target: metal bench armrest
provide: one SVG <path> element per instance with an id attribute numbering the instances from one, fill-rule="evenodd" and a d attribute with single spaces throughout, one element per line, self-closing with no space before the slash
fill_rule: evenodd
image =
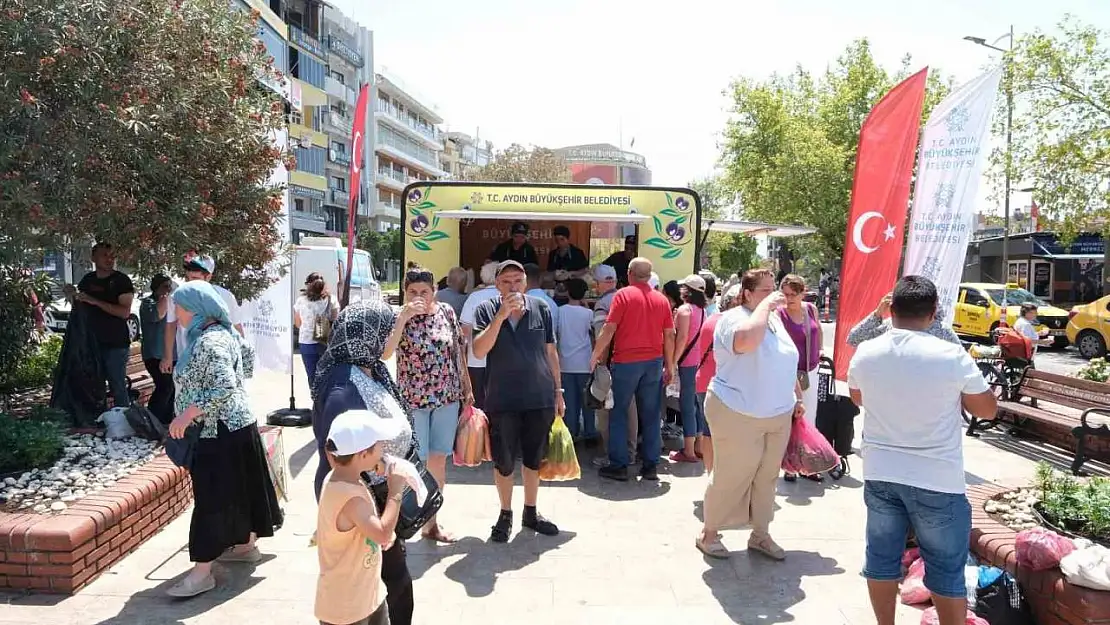
<path id="1" fill-rule="evenodd" d="M 1084 410 L 1080 418 L 1081 427 L 1085 429 L 1094 429 L 1089 426 L 1087 421 L 1088 415 L 1093 413 L 1108 417 L 1110 417 L 1110 407 L 1105 408 L 1095 407 Z M 1109 427 L 1105 424 L 1099 427 L 1105 428 Z"/>

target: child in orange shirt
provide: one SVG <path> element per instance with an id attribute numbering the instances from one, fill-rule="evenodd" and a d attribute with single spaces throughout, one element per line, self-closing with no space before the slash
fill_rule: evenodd
<path id="1" fill-rule="evenodd" d="M 316 538 L 320 570 L 315 601 L 315 615 L 322 625 L 389 625 L 388 608 L 385 601 L 386 590 L 381 578 L 382 552 L 392 544 L 405 484 L 404 477 L 391 472 L 387 482 L 389 495 L 384 509 L 379 512 L 360 474 L 367 471 L 384 472 L 380 443 L 400 436 L 403 425 L 399 420 L 381 418 L 366 410 L 353 410 L 338 415 L 332 423 L 326 444 L 332 471 L 320 494 Z"/>

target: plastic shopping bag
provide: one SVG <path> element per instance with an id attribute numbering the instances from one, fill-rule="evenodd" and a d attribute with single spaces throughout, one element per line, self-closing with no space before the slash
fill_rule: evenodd
<path id="1" fill-rule="evenodd" d="M 923 612 L 920 625 L 939 625 L 940 621 L 935 607 L 931 607 Z M 965 625 L 991 625 L 988 621 L 975 615 L 972 611 L 967 611 L 965 619 Z"/>
<path id="2" fill-rule="evenodd" d="M 565 481 L 579 479 L 581 475 L 572 437 L 561 416 L 556 418 L 549 433 L 548 446 L 547 452 L 539 470 L 539 478 L 546 481 Z"/>
<path id="3" fill-rule="evenodd" d="M 1095 545 L 1084 539 L 1077 539 L 1076 543 L 1077 549 L 1061 559 L 1059 566 L 1067 581 L 1074 585 L 1101 591 L 1110 591 L 1110 549 L 1099 545 Z"/>
<path id="4" fill-rule="evenodd" d="M 1063 558 L 1076 549 L 1071 540 L 1044 528 L 1036 527 L 1018 532 L 1015 541 L 1015 554 L 1018 565 L 1037 571 L 1049 570 L 1058 566 Z"/>
<path id="5" fill-rule="evenodd" d="M 115 439 L 131 437 L 135 435 L 135 432 L 127 419 L 126 410 L 120 407 L 115 407 L 101 414 L 97 419 L 98 422 L 102 422 L 106 428 L 105 437 L 109 439 Z"/>
<path id="6" fill-rule="evenodd" d="M 900 590 L 900 598 L 903 603 L 909 605 L 925 604 L 931 600 L 931 593 L 924 585 L 925 565 L 923 560 L 919 558 L 912 563 L 908 572 L 901 585 Z"/>
<path id="7" fill-rule="evenodd" d="M 453 456 L 453 461 L 456 466 L 474 467 L 491 460 L 491 446 L 488 420 L 483 411 L 472 406 L 467 406 L 462 412 L 458 426 Z"/>
<path id="8" fill-rule="evenodd" d="M 788 445 L 782 461 L 782 469 L 789 473 L 797 473 L 805 475 L 817 474 L 832 469 L 840 465 L 840 457 L 822 434 L 812 425 L 804 419 L 793 419 Z"/>
<path id="9" fill-rule="evenodd" d="M 920 558 L 920 550 L 916 547 L 906 549 L 902 558 L 902 566 L 903 570 L 907 570 L 912 564 Z"/>

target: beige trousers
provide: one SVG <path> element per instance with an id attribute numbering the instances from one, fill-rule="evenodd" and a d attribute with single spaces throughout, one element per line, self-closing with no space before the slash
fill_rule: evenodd
<path id="1" fill-rule="evenodd" d="M 638 414 L 635 400 L 634 398 L 628 412 L 628 419 L 627 430 L 629 450 L 629 456 L 632 460 L 636 457 L 638 433 Z M 609 429 L 608 427 L 610 410 L 606 409 L 595 410 L 596 426 L 601 437 L 602 441 L 602 448 L 607 454 L 608 447 Z"/>
<path id="2" fill-rule="evenodd" d="M 772 418 L 757 418 L 731 410 L 710 391 L 705 399 L 705 414 L 711 430 L 714 458 L 714 470 L 710 475 L 704 498 L 704 527 L 707 532 L 752 527 L 754 538 L 769 537 L 769 527 L 774 515 L 774 504 L 778 477 L 791 430 L 791 412 Z"/>

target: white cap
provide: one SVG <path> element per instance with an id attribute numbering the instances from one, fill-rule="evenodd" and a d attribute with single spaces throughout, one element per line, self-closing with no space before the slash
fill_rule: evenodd
<path id="1" fill-rule="evenodd" d="M 617 273 L 614 267 L 610 265 L 604 264 L 597 266 L 594 273 L 595 277 L 598 281 L 613 280 L 617 280 Z"/>
<path id="2" fill-rule="evenodd" d="M 392 440 L 400 435 L 404 430 L 404 423 L 398 419 L 380 417 L 368 410 L 350 410 L 336 416 L 329 429 L 328 438 L 335 446 L 334 454 L 342 456 L 352 455 L 367 450 L 380 441 Z"/>
<path id="3" fill-rule="evenodd" d="M 706 286 L 705 280 L 700 276 L 692 274 L 684 278 L 679 284 L 695 290 L 704 293 Z"/>
<path id="4" fill-rule="evenodd" d="M 656 272 L 652 272 L 649 281 L 649 286 L 653 289 L 658 289 L 660 286 L 660 278 Z"/>

